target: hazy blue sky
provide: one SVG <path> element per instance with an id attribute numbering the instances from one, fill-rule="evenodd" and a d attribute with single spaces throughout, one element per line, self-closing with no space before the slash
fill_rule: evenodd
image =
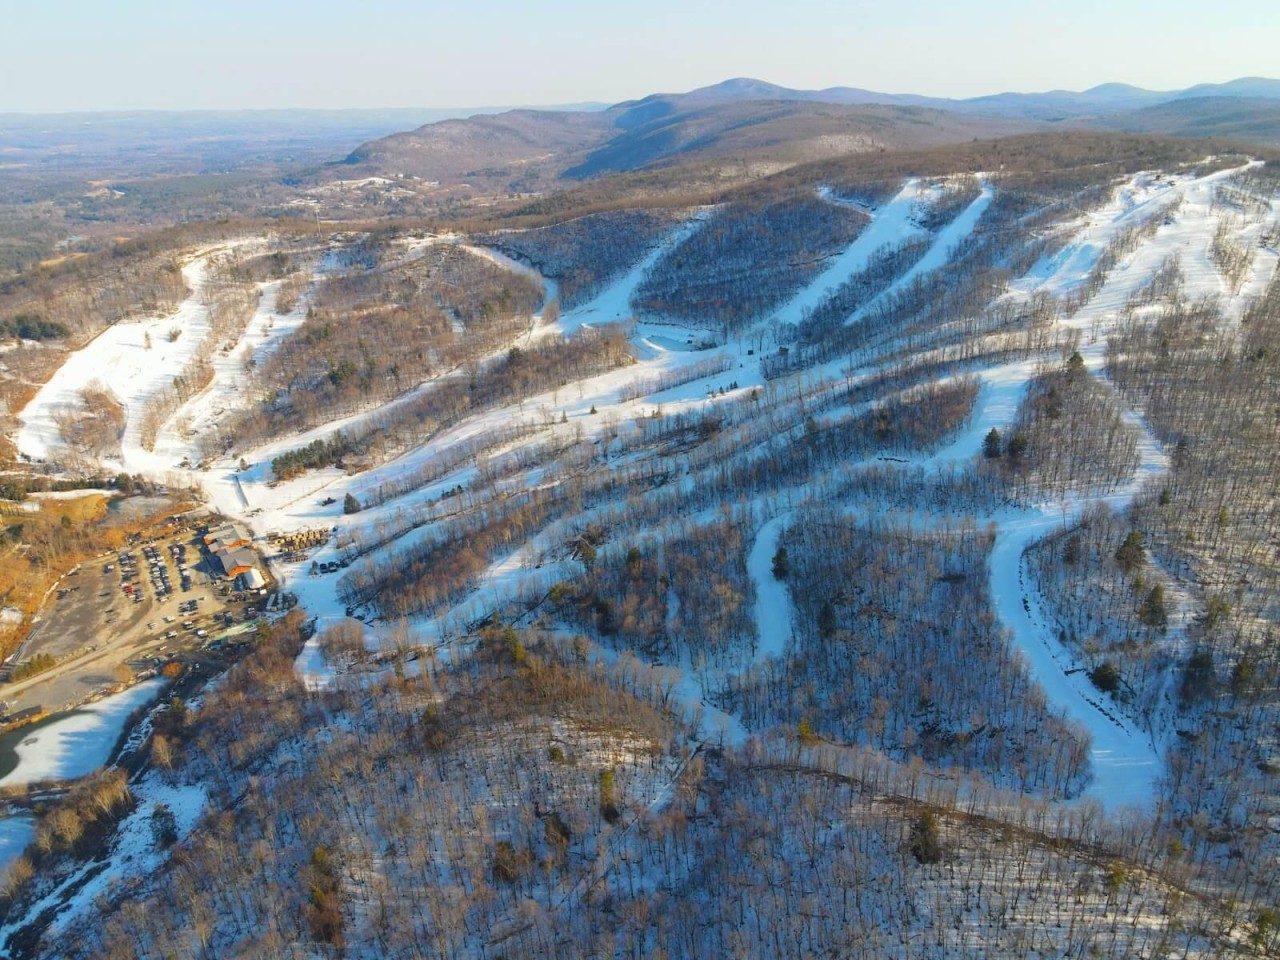
<path id="1" fill-rule="evenodd" d="M 366 2 L 245 0 L 0 0 L 0 112 L 164 108 L 466 106 L 620 100 L 658 91 L 680 91 L 734 76 L 751 76 L 794 87 L 853 86 L 955 97 L 1011 90 L 1077 89 L 1112 80 L 1165 89 L 1250 75 L 1280 75 L 1280 3 L 1275 0 L 1165 0 L 998 0 L 968 5 L 946 0 L 772 0 L 652 0 L 622 4 L 605 0 Z"/>

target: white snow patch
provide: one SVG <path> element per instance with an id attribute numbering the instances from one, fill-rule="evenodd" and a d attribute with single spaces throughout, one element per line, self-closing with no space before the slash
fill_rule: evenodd
<path id="1" fill-rule="evenodd" d="M 87 911 L 100 896 L 109 895 L 123 883 L 129 883 L 134 878 L 152 878 L 168 858 L 168 852 L 158 846 L 153 826 L 156 808 L 163 804 L 173 815 L 177 842 L 188 838 L 207 804 L 207 794 L 204 787 L 197 785 L 173 786 L 165 783 L 153 772 L 132 786 L 137 806 L 120 824 L 112 841 L 105 867 L 97 870 L 98 862 L 92 862 L 75 871 L 53 890 L 34 904 L 18 921 L 34 916 L 51 906 L 59 908 L 47 932 L 53 935 Z M 6 926 L 1 933 L 0 947 L 5 946 L 13 928 Z M 75 890 L 76 885 L 91 871 L 91 877 Z"/>

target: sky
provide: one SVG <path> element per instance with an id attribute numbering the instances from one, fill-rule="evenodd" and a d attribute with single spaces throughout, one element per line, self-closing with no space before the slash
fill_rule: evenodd
<path id="1" fill-rule="evenodd" d="M 883 0 L 659 0 L 627 4 L 598 0 L 454 0 L 367 0 L 361 2 L 255 0 L 0 0 L 0 112 L 169 109 L 447 107 L 615 102 L 657 92 L 677 92 L 742 75 L 797 88 L 853 86 L 887 92 L 962 97 L 1013 90 L 1081 89 L 1112 80 L 1159 90 L 1279 72 L 1280 4 L 1272 0 L 1219 0 L 1209 5 L 1181 0 L 991 0 L 978 4 L 939 0 L 894 3 Z"/>

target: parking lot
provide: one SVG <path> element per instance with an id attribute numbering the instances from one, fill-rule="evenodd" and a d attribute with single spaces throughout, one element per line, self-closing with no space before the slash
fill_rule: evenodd
<path id="1" fill-rule="evenodd" d="M 0 694 L 14 710 L 38 704 L 51 711 L 111 687 L 129 675 L 158 670 L 181 653 L 203 646 L 219 647 L 228 634 L 250 628 L 272 598 L 258 592 L 237 591 L 214 572 L 214 566 L 204 550 L 199 525 L 176 526 L 171 534 L 132 544 L 117 553 L 101 557 L 63 579 L 41 611 L 39 621 L 21 650 L 20 662 L 45 653 L 58 660 L 58 665 L 29 679 L 0 687 Z"/>

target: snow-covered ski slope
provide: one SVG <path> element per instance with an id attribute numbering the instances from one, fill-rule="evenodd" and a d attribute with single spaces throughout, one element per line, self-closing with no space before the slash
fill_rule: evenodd
<path id="1" fill-rule="evenodd" d="M 1140 465 L 1132 481 L 1120 490 L 1043 506 L 1039 511 L 1002 520 L 991 558 L 990 589 L 997 613 L 1053 703 L 1088 729 L 1093 741 L 1094 780 L 1087 793 L 1108 808 L 1150 807 L 1155 797 L 1165 740 L 1127 719 L 1096 689 L 1058 641 L 1037 593 L 1025 576 L 1024 552 L 1032 542 L 1077 518 L 1089 502 L 1103 502 L 1121 512 L 1145 486 L 1167 473 L 1169 460 L 1137 412 L 1127 410 L 1127 418 L 1140 428 Z M 1065 324 L 1082 332 L 1081 354 L 1091 374 L 1099 376 L 1105 362 L 1106 339 L 1129 300 L 1172 255 L 1179 259 L 1189 300 L 1215 295 L 1227 302 L 1227 312 L 1239 315 L 1245 297 L 1232 297 L 1209 252 L 1219 220 L 1211 210 L 1214 185 L 1235 171 L 1225 171 L 1176 183 L 1148 174 L 1135 177 L 1110 204 L 1092 215 L 1076 239 L 1049 263 L 1040 266 L 1019 285 L 1022 293 L 1042 292 L 1067 296 L 1082 284 L 1107 245 L 1120 231 L 1169 210 L 1177 210 L 1163 219 L 1154 236 L 1120 262 L 1095 296 Z M 1256 258 L 1267 266 L 1257 267 L 1246 296 L 1256 291 L 1276 270 L 1274 252 Z"/>
<path id="2" fill-rule="evenodd" d="M 63 445 L 55 418 L 60 411 L 81 408 L 80 391 L 98 381 L 111 391 L 126 411 L 126 427 L 123 441 L 125 462 L 140 469 L 144 458 L 139 435 L 145 405 L 170 383 L 196 353 L 210 329 L 205 287 L 210 253 L 205 253 L 187 262 L 181 270 L 190 294 L 172 316 L 113 324 L 84 348 L 72 354 L 20 413 L 21 427 L 16 438 L 19 453 L 38 461 L 53 457 Z M 148 456 L 146 465 L 154 470 L 155 465 Z"/>
<path id="3" fill-rule="evenodd" d="M 928 190 L 918 178 L 906 180 L 901 190 L 880 208 L 869 211 L 859 205 L 871 218 L 867 226 L 844 251 L 832 259 L 828 265 L 817 277 L 777 311 L 776 318 L 780 322 L 796 324 L 802 320 L 806 312 L 815 308 L 842 282 L 865 268 L 874 253 L 886 246 L 925 236 L 926 232 L 916 222 L 920 205 L 928 195 Z"/>
<path id="4" fill-rule="evenodd" d="M 984 181 L 979 195 L 950 223 L 945 226 L 933 239 L 924 256 L 899 278 L 893 287 L 863 306 L 848 322 L 852 322 L 867 314 L 896 289 L 905 288 L 927 273 L 937 270 L 948 262 L 956 244 L 971 234 L 992 200 L 993 192 L 991 185 Z M 902 194 L 894 202 L 900 203 Z"/>
<path id="5" fill-rule="evenodd" d="M 626 321 L 634 315 L 631 303 L 634 293 L 650 269 L 670 250 L 677 246 L 702 224 L 702 217 L 693 217 L 687 223 L 673 230 L 645 257 L 618 280 L 607 287 L 589 301 L 563 313 L 557 323 L 544 328 L 569 336 L 583 325 L 616 323 Z"/>
<path id="6" fill-rule="evenodd" d="M 930 191 L 910 179 L 873 216 L 860 235 L 766 321 L 717 347 L 729 368 L 671 384 L 712 354 L 688 347 L 689 330 L 639 322 L 631 333 L 637 363 L 511 403 L 478 411 L 414 449 L 357 476 L 329 467 L 277 484 L 270 475 L 270 458 L 392 405 L 249 449 L 239 449 L 190 477 L 200 481 L 212 507 L 250 523 L 259 534 L 323 526 L 339 528 L 336 538 L 301 564 L 276 564 L 276 571 L 324 627 L 349 616 L 336 591 L 347 568 L 312 576 L 310 562 L 344 560 L 344 542 L 385 535 L 367 559 L 380 560 L 447 527 L 441 494 L 461 486 L 469 497 L 451 510 L 480 512 L 525 488 L 564 485 L 566 474 L 626 469 L 646 454 L 610 455 L 610 437 L 636 435 L 640 419 L 724 410 L 734 428 L 751 426 L 753 391 L 801 405 L 833 381 L 856 383 L 882 372 L 877 366 L 847 371 L 841 361 L 814 368 L 784 386 L 764 379 L 756 346 L 761 330 L 796 322 L 886 245 L 925 236 L 914 215 Z M 1101 376 L 1107 334 L 1131 297 L 1175 253 L 1181 265 L 1186 297 L 1219 296 L 1230 317 L 1265 286 L 1276 269 L 1275 251 L 1260 249 L 1239 294 L 1229 290 L 1209 251 L 1223 214 L 1213 208 L 1213 189 L 1232 170 L 1197 178 L 1159 176 L 1154 172 L 1134 176 L 1116 190 L 1110 202 L 1059 226 L 1068 241 L 1012 283 L 1006 296 L 1019 303 L 1043 293 L 1064 299 L 1080 290 L 1110 242 L 1125 230 L 1159 215 L 1159 225 L 1116 265 L 1097 292 L 1070 317 L 1058 320 L 1060 333 L 1079 331 L 1081 353 L 1091 374 Z M 1076 721 L 1093 737 L 1093 778 L 1088 794 L 1110 807 L 1150 804 L 1161 769 L 1162 742 L 1104 703 L 1068 652 L 1058 646 L 1042 602 L 1023 573 L 1023 552 L 1032 541 L 1074 520 L 1087 505 L 1104 500 L 1118 510 L 1168 465 L 1137 410 L 1127 414 L 1141 432 L 1141 468 L 1125 487 L 978 517 L 997 528 L 989 569 L 989 590 L 995 613 L 1055 710 Z M 192 295 L 173 318 L 118 325 L 72 356 L 21 414 L 20 451 L 44 459 L 59 446 L 53 414 L 97 378 L 119 395 L 130 417 L 121 467 L 166 478 L 217 416 L 245 398 L 245 360 L 273 324 L 272 342 L 304 322 L 303 312 L 272 318 L 273 290 L 265 285 L 261 305 L 238 346 L 217 361 L 214 383 L 165 423 L 155 454 L 140 450 L 134 424 L 148 398 L 179 370 L 200 336 L 202 259 L 185 267 Z M 510 600 L 580 574 L 581 565 L 561 548 L 566 526 L 531 530 L 524 541 L 491 561 L 464 598 L 410 624 L 428 642 L 453 642 L 478 620 Z M 487 459 L 536 448 L 593 447 L 594 460 L 564 473 L 540 464 L 490 492 L 479 481 L 479 463 L 465 462 L 420 487 L 351 517 L 342 513 L 342 499 L 429 464 L 456 445 L 518 423 L 533 425 L 529 435 L 485 452 Z M 785 585 L 772 578 L 770 563 L 793 504 L 803 502 L 805 490 L 757 496 L 750 505 L 759 521 L 745 562 L 754 585 L 755 653 L 742 662 L 743 671 L 787 655 L 793 617 Z M 905 458 L 905 466 L 944 469 L 973 461 L 988 430 L 1008 427 L 1038 363 L 1062 359 L 1056 354 L 970 367 L 981 384 L 972 416 L 937 452 Z M 545 324 L 537 315 L 517 342 L 631 318 L 631 295 L 660 255 L 697 226 L 696 219 L 675 230 L 643 260 L 589 302 Z M 999 188 L 996 178 L 980 178 L 980 195 L 929 240 L 927 252 L 882 297 L 936 270 L 983 221 Z M 313 642 L 298 665 L 310 683 L 326 683 L 334 672 Z M 1241 242 L 1256 244 L 1263 217 L 1229 223 Z M 706 474 L 692 468 L 678 482 L 692 491 Z M 682 694 L 700 698 L 705 685 L 688 676 Z M 582 523 L 612 506 L 607 500 L 583 509 Z M 636 383 L 649 385 L 635 399 L 622 399 Z M 745 448 L 724 453 L 726 461 L 752 454 Z M 164 335 L 175 326 L 184 332 L 171 344 Z M 554 284 L 543 279 L 547 300 L 554 298 Z M 144 350 L 143 334 L 151 330 L 152 349 Z M 253 466 L 239 472 L 241 457 Z"/>

